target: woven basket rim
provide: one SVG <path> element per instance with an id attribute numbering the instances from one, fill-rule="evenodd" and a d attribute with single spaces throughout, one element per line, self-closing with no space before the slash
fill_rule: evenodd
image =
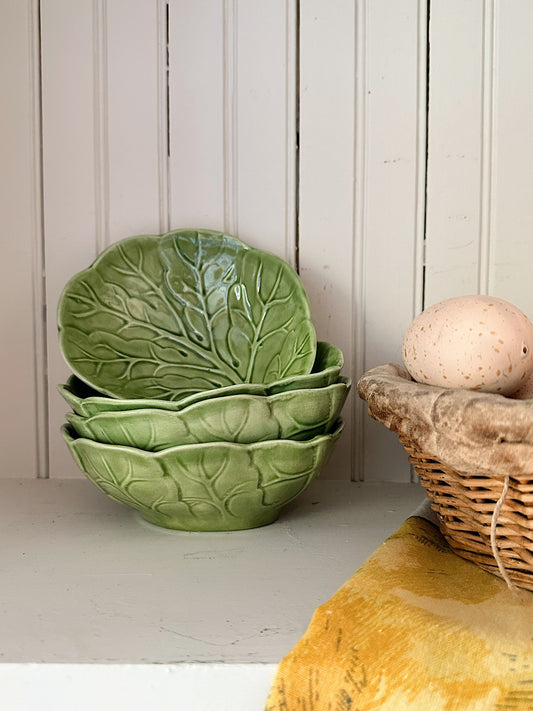
<path id="1" fill-rule="evenodd" d="M 357 391 L 360 398 L 366 401 L 369 415 L 402 437 L 412 441 L 418 450 L 461 473 L 533 479 L 533 400 L 519 400 L 501 395 L 454 388 L 444 388 L 414 382 L 405 367 L 396 363 L 388 363 L 368 370 L 358 380 Z"/>

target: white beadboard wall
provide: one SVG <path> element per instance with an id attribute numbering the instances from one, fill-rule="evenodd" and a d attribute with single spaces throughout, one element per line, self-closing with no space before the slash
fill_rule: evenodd
<path id="1" fill-rule="evenodd" d="M 533 126 L 533 47 L 526 29 L 533 20 L 533 3 L 529 0 L 432 0 L 430 34 L 431 47 L 426 272 L 426 305 L 454 295 L 469 293 L 486 293 L 510 300 L 518 306 L 533 320 Z"/>
<path id="2" fill-rule="evenodd" d="M 399 359 L 403 331 L 423 306 L 458 293 L 484 292 L 510 299 L 533 317 L 533 291 L 529 287 L 533 257 L 533 84 L 533 49 L 527 31 L 533 20 L 531 0 L 269 0 L 18 0 L 0 0 L 0 87 L 3 99 L 0 128 L 1 328 L 1 421 L 0 477 L 81 477 L 58 432 L 67 408 L 55 388 L 69 376 L 57 346 L 55 311 L 60 292 L 71 275 L 88 265 L 107 244 L 130 235 L 186 227 L 223 229 L 258 247 L 275 252 L 298 268 L 308 293 L 318 337 L 338 344 L 346 354 L 344 373 L 356 380 L 365 369 Z M 352 391 L 344 410 L 346 430 L 322 477 L 334 479 L 409 481 L 410 469 L 395 436 L 368 419 L 364 405 Z"/>

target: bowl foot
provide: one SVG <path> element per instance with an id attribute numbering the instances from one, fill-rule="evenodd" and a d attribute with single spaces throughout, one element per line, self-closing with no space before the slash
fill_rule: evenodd
<path id="1" fill-rule="evenodd" d="M 181 518 L 173 518 L 156 513 L 142 512 L 138 512 L 144 521 L 156 526 L 168 529 L 192 532 L 224 532 L 253 529 L 272 524 L 278 519 L 281 510 L 277 509 L 272 511 L 256 513 L 245 517 L 214 517 L 209 520 L 202 518 L 195 521 L 185 521 Z"/>

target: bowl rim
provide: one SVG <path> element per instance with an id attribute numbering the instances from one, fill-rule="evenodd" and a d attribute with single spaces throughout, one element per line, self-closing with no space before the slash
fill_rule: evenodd
<path id="1" fill-rule="evenodd" d="M 62 397 L 70 404 L 75 398 L 78 403 L 85 403 L 99 405 L 114 403 L 110 411 L 116 411 L 113 406 L 118 402 L 138 405 L 138 409 L 150 408 L 174 411 L 180 411 L 191 405 L 211 399 L 241 395 L 255 395 L 265 397 L 279 393 L 269 393 L 268 391 L 281 387 L 300 379 L 306 379 L 313 376 L 326 376 L 337 372 L 338 378 L 345 377 L 339 374 L 344 365 L 344 355 L 339 347 L 325 341 L 317 341 L 317 347 L 325 347 L 329 352 L 333 352 L 337 358 L 337 364 L 328 366 L 322 370 L 304 375 L 291 376 L 268 384 L 258 384 L 244 383 L 196 393 L 177 400 L 164 400 L 153 398 L 118 398 L 102 393 L 85 397 L 76 394 L 69 383 L 76 377 L 82 384 L 98 392 L 76 373 L 71 374 L 66 383 L 59 384 L 57 388 Z M 316 389 L 306 387 L 300 388 L 296 387 L 291 390 L 279 392 L 290 392 L 296 390 Z M 250 389 L 250 392 L 238 392 L 242 388 Z M 210 393 L 206 398 L 205 393 Z M 329 387 L 326 385 L 318 387 Z"/>
<path id="2" fill-rule="evenodd" d="M 94 420 L 95 418 L 109 420 L 122 417 L 132 417 L 141 413 L 147 415 L 164 413 L 164 416 L 187 416 L 190 412 L 211 407 L 216 403 L 231 401 L 237 403 L 250 400 L 271 403 L 278 403 L 290 398 L 305 398 L 308 394 L 340 391 L 345 392 L 351 389 L 351 379 L 346 376 L 339 376 L 338 381 L 319 388 L 305 388 L 279 392 L 268 395 L 262 395 L 251 393 L 241 393 L 202 400 L 191 403 L 180 409 L 170 409 L 155 407 L 140 407 L 135 409 L 113 410 L 108 410 L 84 416 L 74 412 L 69 414 L 88 422 Z"/>
<path id="3" fill-rule="evenodd" d="M 156 451 L 150 451 L 131 446 L 110 444 L 104 443 L 77 435 L 69 424 L 61 425 L 60 431 L 69 448 L 76 447 L 77 442 L 87 443 L 92 449 L 103 449 L 103 451 L 119 451 L 127 455 L 133 452 L 147 459 L 157 459 L 174 452 L 178 454 L 185 450 L 226 449 L 241 451 L 253 451 L 257 449 L 270 448 L 277 445 L 282 445 L 289 448 L 302 449 L 317 445 L 323 442 L 334 441 L 338 439 L 344 430 L 344 418 L 338 417 L 329 432 L 315 436 L 307 440 L 276 439 L 252 442 L 247 444 L 222 441 L 197 443 L 193 444 L 179 445 Z"/>

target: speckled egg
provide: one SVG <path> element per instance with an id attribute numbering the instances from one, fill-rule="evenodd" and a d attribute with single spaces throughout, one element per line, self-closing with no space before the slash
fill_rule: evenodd
<path id="1" fill-rule="evenodd" d="M 533 325 L 522 311 L 503 299 L 481 295 L 469 295 L 451 298 L 430 306 L 415 318 L 406 332 L 403 343 L 403 358 L 405 366 L 413 379 L 419 382 L 444 387 L 460 388 L 511 395 L 518 390 L 533 368 Z"/>

